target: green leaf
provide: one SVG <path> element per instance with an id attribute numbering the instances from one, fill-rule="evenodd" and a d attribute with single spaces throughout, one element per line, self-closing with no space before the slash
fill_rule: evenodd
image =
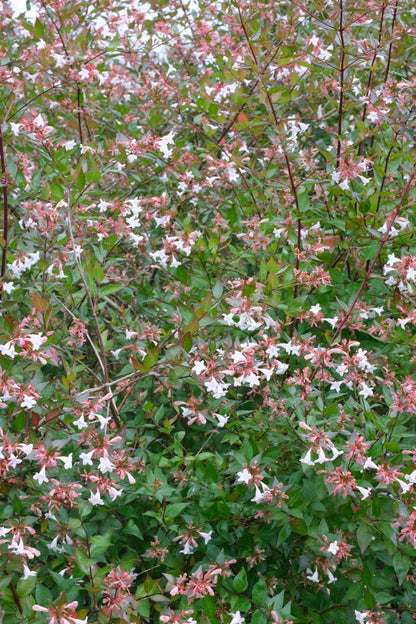
<path id="1" fill-rule="evenodd" d="M 186 333 L 183 337 L 182 342 L 182 346 L 184 350 L 188 353 L 189 353 L 192 348 L 193 344 L 193 340 L 192 335 L 191 333 Z"/>
<path id="2" fill-rule="evenodd" d="M 36 576 L 31 576 L 26 579 L 19 579 L 16 586 L 16 592 L 19 597 L 22 598 L 30 594 L 34 588 L 38 580 Z"/>
<path id="3" fill-rule="evenodd" d="M 360 548 L 361 553 L 364 553 L 370 543 L 373 539 L 373 531 L 367 525 L 361 524 L 357 531 L 357 541 Z"/>
<path id="4" fill-rule="evenodd" d="M 181 514 L 184 509 L 189 506 L 189 503 L 174 503 L 172 504 L 167 506 L 165 510 L 165 517 L 168 521 L 168 519 L 172 520 L 178 516 L 180 514 Z"/>
<path id="5" fill-rule="evenodd" d="M 251 621 L 251 624 L 267 624 L 268 620 L 266 616 L 259 610 L 255 610 L 253 614 Z"/>
<path id="6" fill-rule="evenodd" d="M 268 590 L 267 585 L 264 578 L 260 578 L 254 586 L 252 592 L 252 598 L 255 603 L 259 605 L 264 605 L 267 600 L 268 596 Z"/>
<path id="7" fill-rule="evenodd" d="M 411 563 L 409 559 L 404 555 L 398 552 L 396 552 L 393 556 L 392 560 L 394 569 L 398 579 L 399 585 L 401 585 L 409 571 Z"/>
<path id="8" fill-rule="evenodd" d="M 246 571 L 244 567 L 243 566 L 235 577 L 234 576 L 233 583 L 233 587 L 235 591 L 239 593 L 243 592 L 247 589 L 248 583 L 247 575 Z"/>
<path id="9" fill-rule="evenodd" d="M 90 552 L 92 558 L 96 559 L 102 555 L 107 551 L 111 544 L 112 535 L 112 531 L 108 531 L 102 535 L 96 535 L 90 538 L 91 543 Z"/>

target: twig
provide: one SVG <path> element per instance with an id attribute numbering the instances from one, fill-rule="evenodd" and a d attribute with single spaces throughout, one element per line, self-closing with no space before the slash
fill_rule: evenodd
<path id="1" fill-rule="evenodd" d="M 331 340 L 332 345 L 339 335 L 348 320 L 358 301 L 361 294 L 369 279 L 373 269 L 388 238 L 391 229 L 394 223 L 397 218 L 405 200 L 409 192 L 416 174 L 416 168 L 414 168 L 407 184 L 402 193 L 401 199 L 394 210 L 378 248 L 376 253 L 372 261 L 362 282 L 356 295 L 347 312 L 341 322 L 338 326 Z"/>
<path id="2" fill-rule="evenodd" d="M 341 52 L 340 67 L 340 91 L 338 111 L 338 126 L 337 130 L 338 136 L 337 142 L 336 163 L 336 169 L 339 169 L 341 156 L 342 132 L 343 105 L 344 95 L 344 83 L 345 61 L 345 47 L 344 34 L 343 11 L 343 0 L 340 0 L 340 18 L 339 33 L 342 50 Z"/>
<path id="3" fill-rule="evenodd" d="M 2 280 L 5 274 L 6 266 L 6 261 L 8 241 L 8 183 L 5 159 L 2 127 L 0 123 L 0 144 L 1 178 L 3 201 L 3 240 L 2 255 L 0 276 Z M 1 287 L 0 294 L 0 302 L 1 300 L 3 290 Z"/>
<path id="4" fill-rule="evenodd" d="M 69 191 L 68 192 L 68 223 L 70 236 L 74 253 L 74 259 L 80 275 L 91 310 L 96 330 L 99 352 L 98 360 L 102 369 L 106 389 L 109 385 L 109 376 L 104 344 L 102 339 L 100 327 L 94 303 L 79 259 L 76 252 L 76 248 L 72 225 L 72 219 L 70 202 Z M 119 414 L 113 398 L 110 398 L 110 406 L 113 418 L 117 426 L 120 427 L 121 425 Z"/>

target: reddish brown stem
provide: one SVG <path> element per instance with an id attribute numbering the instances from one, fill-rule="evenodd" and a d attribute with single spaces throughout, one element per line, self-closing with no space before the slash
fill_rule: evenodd
<path id="1" fill-rule="evenodd" d="M 403 191 L 400 201 L 394 210 L 387 227 L 386 231 L 381 240 L 379 246 L 355 297 L 348 310 L 341 322 L 338 326 L 332 338 L 331 343 L 332 344 L 340 334 L 347 322 L 358 301 L 361 294 L 369 279 L 375 265 L 388 238 L 392 227 L 399 214 L 405 200 L 409 192 L 416 174 L 416 167 L 412 173 L 406 186 Z"/>
<path id="2" fill-rule="evenodd" d="M 2 183 L 3 209 L 3 242 L 2 257 L 0 275 L 1 279 L 4 278 L 6 267 L 7 246 L 8 240 L 8 197 L 8 185 L 4 149 L 4 145 L 2 129 L 0 124 L 0 155 Z M 0 298 L 1 300 L 2 289 L 0 292 Z"/>
<path id="3" fill-rule="evenodd" d="M 336 168 L 338 169 L 340 165 L 342 138 L 342 123 L 343 113 L 344 91 L 345 55 L 344 27 L 343 18 L 343 0 L 340 0 L 340 18 L 339 33 L 342 50 L 341 52 L 340 65 L 340 91 L 338 111 L 338 125 L 337 130 L 338 136 L 336 158 Z"/>

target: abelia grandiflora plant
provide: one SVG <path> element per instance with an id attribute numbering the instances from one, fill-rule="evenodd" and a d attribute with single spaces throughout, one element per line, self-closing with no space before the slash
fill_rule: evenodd
<path id="1" fill-rule="evenodd" d="M 0 433 L 0 602 L 4 624 L 82 623 L 273 624 L 411 623 L 415 619 L 416 473 L 414 350 L 416 264 L 414 190 L 415 81 L 413 77 L 414 6 L 407 0 L 293 2 L 289 0 L 161 1 L 101 0 L 89 4 L 82 0 L 17 3 L 1 2 L 0 83 L 2 114 L 0 129 L 1 202 Z"/>

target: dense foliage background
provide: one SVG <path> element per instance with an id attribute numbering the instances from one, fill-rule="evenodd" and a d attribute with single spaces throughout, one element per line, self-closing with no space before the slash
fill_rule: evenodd
<path id="1" fill-rule="evenodd" d="M 39 0 L 20 13 L 7 2 L 0 2 L 1 192 L 0 445 L 0 600 L 3 624 L 156 623 L 197 624 L 288 624 L 403 623 L 415 622 L 416 472 L 415 413 L 416 268 L 415 217 L 415 9 L 411 0 L 264 1 L 157 0 L 145 4 L 135 0 Z"/>

